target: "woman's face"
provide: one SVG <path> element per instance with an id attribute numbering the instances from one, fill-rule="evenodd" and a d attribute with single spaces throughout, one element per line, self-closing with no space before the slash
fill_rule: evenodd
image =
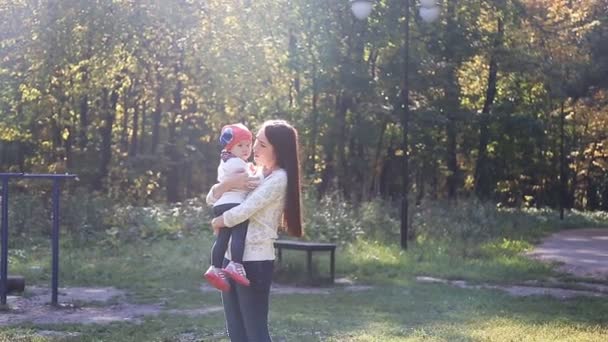
<path id="1" fill-rule="evenodd" d="M 273 146 L 269 142 L 265 134 L 265 129 L 261 128 L 258 133 L 253 147 L 254 160 L 257 165 L 263 166 L 267 168 L 273 168 L 276 164 L 276 158 Z"/>

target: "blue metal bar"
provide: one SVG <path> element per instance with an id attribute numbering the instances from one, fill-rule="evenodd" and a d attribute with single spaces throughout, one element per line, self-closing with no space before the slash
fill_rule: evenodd
<path id="1" fill-rule="evenodd" d="M 58 279 L 59 257 L 59 210 L 60 188 L 60 178 L 55 178 L 53 182 L 52 199 L 52 269 L 52 278 L 51 282 L 52 292 L 52 297 L 51 304 L 56 306 L 58 298 Z"/>
<path id="2" fill-rule="evenodd" d="M 73 174 L 22 174 L 23 179 L 24 178 L 46 178 L 50 179 L 71 178 L 76 178 L 77 176 Z"/>
<path id="3" fill-rule="evenodd" d="M 1 263 L 0 267 L 1 279 L 0 287 L 1 305 L 7 305 L 8 281 L 8 274 L 7 276 L 8 268 L 8 190 L 9 176 L 1 175 L 3 185 L 2 192 L 2 215 L 1 238 L 2 240 Z"/>
<path id="4" fill-rule="evenodd" d="M 2 221 L 0 234 L 2 239 L 1 244 L 2 247 L 0 265 L 0 300 L 2 305 L 6 305 L 6 300 L 8 289 L 8 189 L 9 179 L 13 177 L 24 178 L 28 178 L 49 179 L 53 180 L 52 201 L 52 235 L 51 239 L 52 257 L 52 278 L 51 282 L 52 292 L 52 304 L 57 306 L 58 292 L 59 254 L 59 213 L 60 185 L 62 180 L 70 178 L 77 178 L 77 175 L 69 174 L 35 174 L 13 173 L 0 173 L 0 178 L 3 184 L 2 193 Z"/>

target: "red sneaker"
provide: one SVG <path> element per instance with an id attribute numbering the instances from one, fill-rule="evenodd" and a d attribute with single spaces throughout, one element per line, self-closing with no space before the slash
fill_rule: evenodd
<path id="1" fill-rule="evenodd" d="M 204 273 L 204 277 L 212 286 L 221 291 L 225 292 L 230 290 L 230 285 L 227 280 L 226 276 L 222 270 L 211 265 L 208 270 Z"/>
<path id="2" fill-rule="evenodd" d="M 250 286 L 250 281 L 247 279 L 245 269 L 243 265 L 239 263 L 233 262 L 231 261 L 223 270 L 228 276 L 238 283 L 245 286 Z"/>

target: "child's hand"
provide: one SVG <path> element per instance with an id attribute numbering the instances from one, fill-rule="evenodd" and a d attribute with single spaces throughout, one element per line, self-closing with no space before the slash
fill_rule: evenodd
<path id="1" fill-rule="evenodd" d="M 255 174 L 256 172 L 256 166 L 252 163 L 247 163 L 248 170 L 251 174 Z"/>
<path id="2" fill-rule="evenodd" d="M 215 236 L 216 235 L 219 233 L 219 229 L 220 229 L 225 226 L 223 218 L 223 216 L 218 216 L 212 220 L 211 225 Z"/>

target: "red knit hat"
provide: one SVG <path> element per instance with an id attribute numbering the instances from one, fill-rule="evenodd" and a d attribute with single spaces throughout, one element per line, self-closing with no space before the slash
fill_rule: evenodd
<path id="1" fill-rule="evenodd" d="M 247 127 L 240 123 L 223 126 L 221 132 L 220 139 L 220 143 L 223 148 L 228 151 L 241 141 L 246 140 L 251 142 L 253 138 L 251 131 Z"/>

